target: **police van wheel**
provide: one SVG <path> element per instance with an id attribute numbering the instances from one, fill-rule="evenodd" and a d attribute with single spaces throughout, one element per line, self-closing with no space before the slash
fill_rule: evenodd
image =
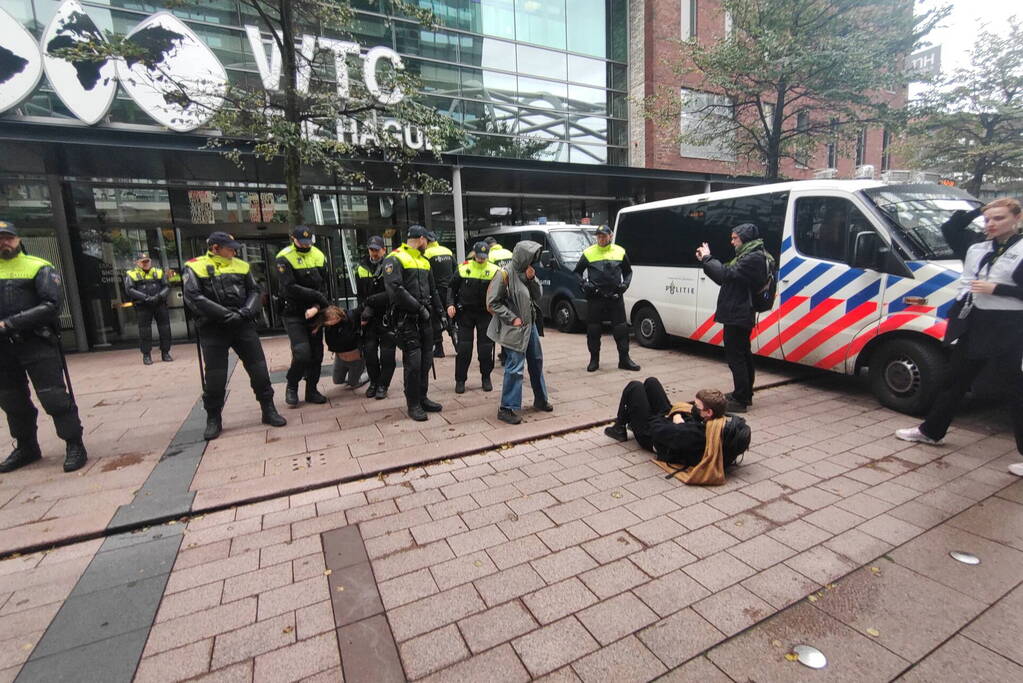
<path id="1" fill-rule="evenodd" d="M 923 415 L 929 410 L 943 382 L 948 364 L 946 355 L 939 347 L 908 339 L 897 339 L 885 343 L 871 355 L 869 369 L 871 389 L 881 404 L 896 411 L 912 415 Z"/>
<path id="2" fill-rule="evenodd" d="M 557 331 L 565 333 L 574 332 L 579 329 L 579 323 L 578 316 L 572 303 L 566 299 L 557 299 L 552 308 L 552 315 Z"/>
<path id="3" fill-rule="evenodd" d="M 635 313 L 633 320 L 633 326 L 638 343 L 643 347 L 652 348 L 663 348 L 667 343 L 668 337 L 663 324 L 656 310 L 650 306 L 644 306 Z"/>

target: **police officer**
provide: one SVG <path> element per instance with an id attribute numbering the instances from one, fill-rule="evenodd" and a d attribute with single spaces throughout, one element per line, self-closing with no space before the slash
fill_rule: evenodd
<path id="1" fill-rule="evenodd" d="M 65 472 L 77 471 L 87 462 L 87 453 L 82 440 L 83 431 L 77 408 L 66 387 L 62 373 L 63 363 L 56 332 L 63 295 L 60 278 L 50 263 L 44 259 L 24 254 L 15 225 L 0 219 L 0 406 L 6 414 L 10 433 L 17 443 L 12 453 L 0 463 L 0 472 L 9 472 L 40 459 L 42 455 L 37 439 L 36 411 L 27 386 L 30 378 L 40 403 L 53 420 L 58 436 L 66 442 Z"/>
<path id="2" fill-rule="evenodd" d="M 472 257 L 457 268 L 452 278 L 447 300 L 447 314 L 458 326 L 456 349 L 455 381 L 455 391 L 460 394 L 465 392 L 465 385 L 472 352 L 474 330 L 476 335 L 477 355 L 479 361 L 483 391 L 492 391 L 491 373 L 494 366 L 494 343 L 486 333 L 492 317 L 486 307 L 486 295 L 489 284 L 500 268 L 488 260 L 488 248 L 485 242 L 477 242 L 473 248 Z"/>
<path id="3" fill-rule="evenodd" d="M 383 279 L 396 322 L 396 339 L 402 350 L 405 395 L 409 416 L 416 421 L 427 421 L 427 412 L 441 412 L 442 405 L 427 398 L 429 374 L 432 364 L 433 333 L 432 328 L 432 317 L 443 313 L 429 263 L 422 253 L 427 247 L 426 229 L 414 224 L 408 230 L 407 241 L 386 257 L 383 268 Z"/>
<path id="4" fill-rule="evenodd" d="M 265 358 L 256 329 L 255 321 L 260 312 L 262 295 L 247 262 L 234 257 L 241 246 L 228 232 L 214 232 L 207 238 L 208 252 L 185 263 L 183 288 L 184 302 L 198 317 L 197 330 L 205 363 L 205 384 L 203 398 L 207 419 L 204 438 L 210 440 L 217 438 L 222 430 L 221 412 L 224 404 L 227 379 L 228 349 L 234 349 L 250 378 L 250 384 L 261 406 L 262 423 L 277 427 L 283 426 L 288 422 L 277 411 L 273 402 L 273 392 Z"/>
<path id="5" fill-rule="evenodd" d="M 307 403 L 324 404 L 328 399 L 317 390 L 323 359 L 323 326 L 313 326 L 312 320 L 318 312 L 329 305 L 326 257 L 312 242 L 313 236 L 309 227 L 300 225 L 294 228 L 291 235 L 291 244 L 276 255 L 276 265 L 280 287 L 284 300 L 284 323 L 291 349 L 292 361 L 286 375 L 285 403 L 293 408 L 299 404 L 298 385 L 300 380 L 305 379 L 305 399 Z"/>
<path id="6" fill-rule="evenodd" d="M 500 267 L 511 261 L 513 256 L 512 251 L 505 248 L 497 242 L 496 238 L 492 236 L 488 236 L 484 240 L 488 248 L 488 257 L 490 262 Z"/>
<path id="7" fill-rule="evenodd" d="M 151 365 L 152 333 L 152 323 L 155 317 L 159 338 L 162 361 L 169 362 L 173 360 L 170 354 L 171 342 L 171 334 L 169 314 L 167 303 L 170 289 L 165 273 L 162 269 L 153 267 L 151 258 L 147 252 L 140 252 L 136 261 L 136 267 L 126 272 L 124 283 L 124 289 L 136 312 L 139 334 L 140 347 L 144 365 Z"/>
<path id="8" fill-rule="evenodd" d="M 597 243 L 585 249 L 574 271 L 579 280 L 587 300 L 587 344 L 590 355 L 587 371 L 592 372 L 598 370 L 603 321 L 610 321 L 619 357 L 618 368 L 633 371 L 640 371 L 640 366 L 632 361 L 629 355 L 629 339 L 622 296 L 631 283 L 632 269 L 625 251 L 620 245 L 611 244 L 612 230 L 608 225 L 601 225 L 596 232 Z"/>
<path id="9" fill-rule="evenodd" d="M 367 257 L 356 269 L 356 283 L 358 302 L 361 309 L 363 350 L 367 371 L 370 377 L 370 384 L 366 392 L 366 397 L 382 400 L 387 398 L 390 383 L 396 367 L 395 352 L 395 336 L 389 308 L 389 299 L 383 281 L 383 263 L 386 252 L 386 244 L 381 236 L 371 236 L 367 243 Z"/>
<path id="10" fill-rule="evenodd" d="M 427 234 L 428 243 L 424 255 L 430 263 L 431 268 L 441 301 L 446 303 L 452 276 L 456 265 L 454 255 L 450 249 L 438 243 L 436 232 L 431 230 Z M 445 357 L 443 345 L 443 327 L 447 327 L 448 332 L 457 348 L 457 340 L 454 333 L 442 316 L 437 322 L 441 324 L 434 328 L 435 344 L 433 354 L 436 359 Z"/>

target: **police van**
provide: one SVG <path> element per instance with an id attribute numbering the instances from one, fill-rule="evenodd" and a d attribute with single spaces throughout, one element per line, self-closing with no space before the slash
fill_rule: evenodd
<path id="1" fill-rule="evenodd" d="M 765 185 L 659 201 L 621 209 L 615 225 L 615 241 L 627 250 L 635 274 L 624 300 L 640 345 L 659 348 L 673 335 L 721 346 L 724 330 L 713 319 L 719 287 L 704 274 L 694 252 L 701 243 L 708 242 L 712 255 L 726 262 L 735 254 L 729 242 L 732 227 L 747 222 L 758 224 L 767 249 L 779 263 L 777 296 L 772 310 L 760 314 L 752 333 L 752 348 L 757 354 L 850 375 L 868 368 L 871 388 L 881 404 L 905 413 L 924 414 L 933 401 L 947 367 L 947 354 L 942 346 L 948 311 L 953 303 L 962 268 L 939 229 L 958 210 L 972 210 L 981 203 L 961 189 L 934 184 L 891 184 L 875 180 L 808 180 Z"/>
<path id="2" fill-rule="evenodd" d="M 584 250 L 596 242 L 596 226 L 569 224 L 561 222 L 547 222 L 520 226 L 508 226 L 491 228 L 469 232 L 472 236 L 465 252 L 470 251 L 474 242 L 493 236 L 500 245 L 511 251 L 519 241 L 529 240 L 542 244 L 541 261 L 535 268 L 544 290 L 540 305 L 543 315 L 551 320 L 559 331 L 565 332 L 578 331 L 586 314 L 586 301 L 577 278 L 573 272 Z"/>

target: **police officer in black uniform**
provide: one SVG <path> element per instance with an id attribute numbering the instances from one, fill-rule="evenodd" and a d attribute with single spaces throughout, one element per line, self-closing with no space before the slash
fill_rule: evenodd
<path id="1" fill-rule="evenodd" d="M 436 231 L 430 230 L 427 234 L 428 243 L 424 255 L 430 263 L 431 268 L 441 302 L 446 302 L 448 298 L 448 292 L 456 264 L 454 255 L 450 249 L 438 243 Z M 457 349 L 457 339 L 451 325 L 443 315 L 435 323 L 434 333 L 435 343 L 433 355 L 436 359 L 445 357 L 442 332 L 446 329 Z"/>
<path id="2" fill-rule="evenodd" d="M 276 259 L 280 289 L 284 299 L 284 325 L 289 338 L 292 355 L 292 361 L 286 376 L 285 403 L 292 407 L 298 406 L 298 382 L 305 379 L 305 399 L 307 403 L 324 404 L 328 399 L 317 390 L 324 355 L 322 326 L 313 326 L 312 320 L 318 312 L 329 305 L 327 265 L 325 254 L 312 244 L 312 231 L 306 226 L 299 225 L 292 231 L 291 244 L 278 253 Z"/>
<path id="3" fill-rule="evenodd" d="M 611 244 L 612 230 L 608 225 L 601 225 L 596 232 L 597 244 L 592 245 L 584 251 L 574 271 L 578 277 L 587 301 L 587 344 L 590 355 L 587 371 L 592 372 L 598 370 L 603 321 L 610 321 L 619 357 L 618 368 L 633 371 L 640 371 L 640 366 L 632 361 L 629 355 L 629 343 L 624 304 L 622 296 L 631 283 L 632 269 L 625 251 L 620 245 Z"/>
<path id="4" fill-rule="evenodd" d="M 414 225 L 408 229 L 407 241 L 385 258 L 383 279 L 395 317 L 397 341 L 402 350 L 405 395 L 409 416 L 416 421 L 427 421 L 427 412 L 441 412 L 442 405 L 427 398 L 429 374 L 432 367 L 433 329 L 433 317 L 443 313 L 429 262 L 422 253 L 427 247 L 427 231 L 422 226 Z"/>
<path id="5" fill-rule="evenodd" d="M 170 354 L 171 342 L 171 333 L 169 313 L 167 302 L 170 291 L 169 284 L 165 273 L 162 269 L 154 267 L 148 252 L 140 252 L 136 261 L 136 268 L 127 271 L 124 280 L 124 289 L 136 312 L 139 334 L 140 347 L 144 365 L 152 365 L 152 321 L 156 321 L 159 338 L 162 361 L 169 362 L 173 360 Z"/>
<path id="6" fill-rule="evenodd" d="M 462 263 L 455 271 L 451 279 L 451 285 L 447 295 L 447 314 L 457 325 L 456 361 L 455 370 L 455 391 L 460 394 L 465 392 L 465 386 L 472 353 L 474 330 L 476 335 L 477 351 L 483 390 L 489 392 L 493 389 L 490 375 L 494 367 L 494 343 L 486 333 L 492 318 L 486 307 L 486 295 L 490 282 L 501 268 L 488 260 L 488 245 L 484 242 L 478 242 L 474 245 L 471 258 Z"/>
<path id="7" fill-rule="evenodd" d="M 25 254 L 16 228 L 12 223 L 0 220 L 0 406 L 6 415 L 10 433 L 17 443 L 12 453 L 0 463 L 0 472 L 9 472 L 40 459 L 42 455 L 37 439 L 37 411 L 32 402 L 28 385 L 30 380 L 45 411 L 52 417 L 58 436 L 66 442 L 65 472 L 77 471 L 87 462 L 87 453 L 82 440 L 83 431 L 77 408 L 64 383 L 62 356 L 57 335 L 58 315 L 63 302 L 63 293 L 59 276 L 50 263 L 43 259 Z"/>
<path id="8" fill-rule="evenodd" d="M 185 263 L 183 292 L 185 305 L 198 317 L 197 330 L 205 363 L 205 384 L 203 398 L 207 419 L 204 438 L 210 440 L 217 438 L 222 430 L 221 414 L 225 399 L 227 378 L 228 350 L 234 349 L 250 378 L 250 384 L 261 406 L 262 423 L 277 427 L 284 426 L 287 422 L 277 411 L 273 402 L 273 391 L 265 358 L 257 332 L 255 321 L 261 310 L 262 293 L 255 281 L 248 263 L 234 256 L 241 246 L 229 233 L 215 232 L 207 238 L 208 252 Z"/>
<path id="9" fill-rule="evenodd" d="M 374 235 L 367 242 L 367 256 L 356 270 L 356 287 L 362 322 L 363 355 L 371 382 L 366 392 L 367 398 L 386 399 L 396 365 L 395 337 L 387 292 L 383 280 L 383 263 L 386 252 L 386 245 L 382 237 Z"/>

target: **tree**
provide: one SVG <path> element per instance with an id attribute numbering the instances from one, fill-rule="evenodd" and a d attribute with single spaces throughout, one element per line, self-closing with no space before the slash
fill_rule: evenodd
<path id="1" fill-rule="evenodd" d="M 948 10 L 944 8 L 913 16 L 912 3 L 887 0 L 722 0 L 720 6 L 732 25 L 729 34 L 721 41 L 682 40 L 668 64 L 680 83 L 696 81 L 693 89 L 719 96 L 704 98 L 698 105 L 695 96 L 682 96 L 678 88 L 663 87 L 645 100 L 646 114 L 666 128 L 677 130 L 684 112 L 689 124 L 675 137 L 680 144 L 713 145 L 743 160 L 763 164 L 764 179 L 779 179 L 781 162 L 786 158 L 805 162 L 822 143 L 853 139 L 864 126 L 892 124 L 900 119 L 894 95 L 909 84 L 904 59 Z"/>
<path id="2" fill-rule="evenodd" d="M 977 35 L 970 53 L 970 66 L 959 69 L 941 80 L 918 100 L 911 109 L 912 118 L 905 147 L 914 164 L 920 167 L 937 170 L 958 180 L 966 190 L 977 196 L 984 182 L 1009 182 L 1023 179 L 1023 28 L 1019 17 L 1010 17 L 1005 35 L 985 30 Z"/>
<path id="3" fill-rule="evenodd" d="M 168 102 L 203 119 L 203 126 L 214 130 L 207 143 L 241 164 L 248 150 L 264 161 L 280 158 L 283 162 L 290 221 L 303 223 L 302 169 L 313 167 L 337 178 L 339 183 L 374 185 L 374 179 L 367 171 L 367 160 L 384 161 L 394 172 L 387 182 L 401 191 L 430 193 L 447 190 L 447 183 L 415 169 L 414 162 L 423 149 L 440 156 L 435 143 L 459 138 L 460 132 L 450 119 L 406 96 L 419 90 L 419 80 L 400 64 L 396 54 L 376 47 L 363 57 L 351 34 L 356 17 L 348 0 L 236 0 L 244 12 L 253 19 L 256 30 L 248 33 L 262 78 L 236 78 L 226 83 L 214 76 L 183 78 L 165 67 L 167 56 L 182 39 L 180 34 L 150 31 L 149 35 L 75 35 L 70 45 L 58 48 L 55 54 L 77 65 L 120 60 L 130 68 L 142 67 L 142 78 Z M 388 0 L 392 14 L 418 19 L 427 31 L 433 24 L 432 14 L 402 0 Z M 195 9 L 223 3 L 219 0 L 169 0 L 165 5 L 172 9 Z M 413 144 L 402 144 L 406 136 Z"/>

